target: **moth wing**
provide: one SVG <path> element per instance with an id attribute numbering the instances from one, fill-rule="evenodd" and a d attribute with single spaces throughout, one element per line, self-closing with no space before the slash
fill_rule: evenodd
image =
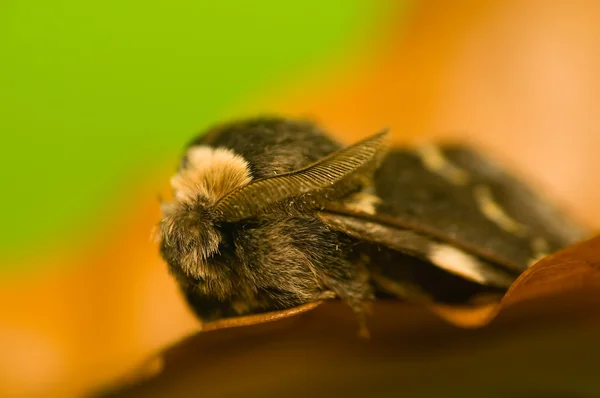
<path id="1" fill-rule="evenodd" d="M 586 231 L 521 182 L 497 165 L 468 148 L 454 145 L 436 147 L 429 146 L 416 149 L 393 149 L 375 173 L 372 186 L 331 205 L 319 213 L 319 217 L 330 227 L 359 239 L 418 257 L 447 271 L 480 284 L 505 288 L 537 259 L 585 237 Z"/>
<path id="2" fill-rule="evenodd" d="M 354 248 L 351 261 L 365 262 L 369 270 L 371 279 L 378 292 L 421 304 L 451 322 L 461 326 L 475 326 L 492 316 L 502 295 L 517 277 L 519 273 L 512 273 L 487 261 L 413 231 L 386 224 L 372 215 L 366 214 L 355 208 L 348 208 L 345 213 L 324 211 L 318 213 L 318 217 L 333 229 L 358 239 L 361 243 Z"/>
<path id="3" fill-rule="evenodd" d="M 347 209 L 339 208 L 334 212 L 324 211 L 318 212 L 318 217 L 331 228 L 365 242 L 369 242 L 428 262 L 446 271 L 482 285 L 487 285 L 505 289 L 510 286 L 518 274 L 512 273 L 485 260 L 447 243 L 437 241 L 431 237 L 412 230 L 389 224 L 373 215 L 365 214 L 352 208 Z M 415 297 L 415 286 L 409 287 L 405 285 L 404 289 L 410 290 L 409 296 Z M 404 258 L 399 260 L 406 263 L 408 259 Z M 384 259 L 385 264 L 391 262 Z"/>
<path id="4" fill-rule="evenodd" d="M 353 222 L 346 221 L 344 226 L 337 222 L 339 228 L 356 227 L 356 219 L 371 221 L 384 228 L 391 228 L 395 231 L 394 236 L 408 236 L 409 232 L 426 237 L 431 241 L 444 242 L 463 252 L 511 272 L 520 273 L 538 259 L 586 236 L 587 232 L 546 200 L 497 165 L 468 148 L 454 145 L 436 147 L 430 146 L 417 149 L 393 149 L 375 173 L 370 192 L 363 192 L 344 201 L 331 204 L 324 213 L 353 218 Z M 359 195 L 373 195 L 371 200 L 361 199 Z M 382 234 L 379 239 L 392 239 Z M 389 242 L 377 242 L 389 246 Z"/>
<path id="5" fill-rule="evenodd" d="M 525 228 L 523 236 L 538 237 L 547 240 L 549 251 L 554 252 L 566 246 L 587 238 L 592 233 L 587 228 L 581 225 L 544 196 L 543 192 L 535 189 L 532 185 L 526 185 L 490 159 L 486 159 L 476 152 L 466 147 L 455 145 L 447 145 L 442 150 L 448 160 L 468 173 L 475 184 L 489 185 L 491 191 L 502 208 L 504 208 L 506 213 L 522 224 Z M 482 192 L 479 188 L 480 199 Z"/>

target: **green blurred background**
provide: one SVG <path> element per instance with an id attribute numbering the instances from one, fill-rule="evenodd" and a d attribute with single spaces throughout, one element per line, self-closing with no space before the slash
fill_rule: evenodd
<path id="1" fill-rule="evenodd" d="M 381 21 L 389 7 L 389 2 L 356 0 L 308 0 L 293 2 L 273 0 L 177 1 L 168 2 L 114 1 L 93 2 L 68 0 L 27 2 L 7 0 L 0 7 L 0 44 L 3 52 L 0 67 L 0 130 L 4 139 L 3 154 L 0 158 L 0 174 L 5 187 L 0 204 L 4 210 L 0 241 L 0 271 L 11 270 L 15 256 L 74 244 L 114 216 L 115 205 L 138 181 L 140 175 L 146 176 L 182 147 L 196 132 L 226 117 L 244 100 L 324 65 L 328 61 L 349 55 Z"/>
<path id="2" fill-rule="evenodd" d="M 389 125 L 396 145 L 427 138 L 447 138 L 478 145 L 523 176 L 537 182 L 550 196 L 591 226 L 600 227 L 600 191 L 594 171 L 600 169 L 598 110 L 600 106 L 600 2 L 500 2 L 492 0 L 382 0 L 228 1 L 120 2 L 0 0 L 0 129 L 4 142 L 0 165 L 2 220 L 0 253 L 0 396 L 79 396 L 128 372 L 152 353 L 198 330 L 198 320 L 188 311 L 149 234 L 160 218 L 157 193 L 168 194 L 168 179 L 186 142 L 210 124 L 260 111 L 313 117 L 341 139 L 352 142 Z M 404 341 L 429 368 L 433 360 L 445 361 L 447 352 L 420 351 L 411 339 Z M 490 334 L 480 346 L 500 347 L 518 333 Z M 507 359 L 491 377 L 504 380 L 513 368 Z M 458 362 L 448 361 L 438 372 L 450 375 Z M 462 341 L 472 341 L 468 331 L 456 331 Z M 555 347 L 568 347 L 558 337 Z M 414 341 L 425 342 L 418 331 Z M 407 329 L 420 330 L 408 321 Z"/>

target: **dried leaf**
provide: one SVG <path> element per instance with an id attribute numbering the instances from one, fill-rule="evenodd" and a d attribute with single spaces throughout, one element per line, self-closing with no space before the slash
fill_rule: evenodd
<path id="1" fill-rule="evenodd" d="M 600 354 L 600 343 L 597 338 L 600 327 L 600 237 L 596 237 L 544 258 L 521 276 L 497 305 L 466 308 L 434 307 L 434 311 L 455 323 L 481 327 L 474 329 L 457 328 L 432 315 L 422 307 L 396 301 L 383 301 L 376 303 L 369 321 L 371 341 L 356 338 L 356 321 L 351 311 L 340 302 L 327 302 L 298 316 L 288 312 L 253 318 L 253 326 L 230 328 L 239 324 L 206 325 L 208 329 L 222 329 L 201 332 L 163 351 L 136 372 L 138 379 L 114 390 L 108 395 L 123 396 L 201 395 L 206 396 L 274 396 L 339 394 L 424 397 L 442 394 L 446 396 L 526 397 L 535 396 L 599 396 L 600 388 L 597 378 L 597 359 Z"/>

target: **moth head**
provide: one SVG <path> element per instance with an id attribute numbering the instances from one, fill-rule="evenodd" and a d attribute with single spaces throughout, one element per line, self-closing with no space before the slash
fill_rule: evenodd
<path id="1" fill-rule="evenodd" d="M 160 224 L 160 233 L 163 254 L 171 265 L 175 264 L 187 276 L 198 279 L 206 278 L 209 271 L 207 263 L 211 257 L 218 253 L 223 236 L 218 227 L 219 221 L 215 214 L 215 204 L 231 192 L 248 184 L 251 180 L 250 170 L 246 161 L 228 149 L 203 146 L 194 146 L 189 149 L 183 159 L 178 173 L 172 177 L 173 201 L 161 203 L 163 218 Z"/>
<path id="2" fill-rule="evenodd" d="M 247 219 L 260 217 L 268 213 L 280 217 L 289 217 L 298 212 L 313 211 L 325 207 L 328 203 L 339 199 L 367 184 L 371 174 L 378 167 L 386 152 L 386 132 L 382 132 L 355 144 L 337 151 L 302 169 L 253 182 L 246 160 L 227 149 L 198 146 L 191 147 L 184 158 L 179 171 L 171 180 L 174 193 L 173 201 L 162 206 L 164 216 L 160 226 L 163 256 L 175 270 L 195 279 L 204 279 L 215 275 L 208 261 L 218 253 L 224 237 L 220 227 L 225 224 L 237 223 Z"/>

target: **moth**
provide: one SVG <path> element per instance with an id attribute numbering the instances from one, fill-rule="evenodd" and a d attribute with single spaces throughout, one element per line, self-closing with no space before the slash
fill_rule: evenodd
<path id="1" fill-rule="evenodd" d="M 466 147 L 453 145 L 389 148 L 387 131 L 381 132 L 350 146 L 343 146 L 312 122 L 272 117 L 244 120 L 215 127 L 190 143 L 172 180 L 173 198 L 161 204 L 163 216 L 159 226 L 160 251 L 192 309 L 203 322 L 294 308 L 323 299 L 340 298 L 355 312 L 362 326 L 368 303 L 381 295 L 411 300 L 462 304 L 504 292 L 535 260 L 583 238 L 587 231 L 500 167 Z"/>

